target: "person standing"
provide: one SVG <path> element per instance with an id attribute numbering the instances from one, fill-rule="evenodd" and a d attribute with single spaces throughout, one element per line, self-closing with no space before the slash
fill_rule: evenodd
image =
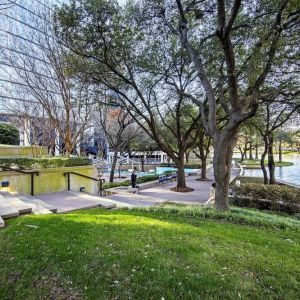
<path id="1" fill-rule="evenodd" d="M 137 168 L 135 167 L 134 166 L 131 176 L 131 182 L 132 188 L 136 188 L 136 183 L 137 177 L 136 172 Z"/>
<path id="2" fill-rule="evenodd" d="M 214 204 L 215 200 L 215 193 L 216 183 L 214 183 L 216 182 L 212 183 L 212 185 L 210 189 L 210 196 L 208 200 L 204 203 L 204 205 L 211 204 L 215 205 Z"/>

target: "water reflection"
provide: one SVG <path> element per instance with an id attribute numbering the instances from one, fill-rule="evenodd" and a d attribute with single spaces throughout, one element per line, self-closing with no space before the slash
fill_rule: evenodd
<path id="1" fill-rule="evenodd" d="M 283 161 L 293 162 L 294 164 L 293 166 L 285 167 L 276 167 L 275 172 L 275 177 L 278 179 L 300 185 L 300 154 L 287 154 L 283 155 Z M 244 175 L 247 176 L 251 176 L 262 177 L 263 175 L 261 170 L 259 169 L 245 169 L 244 171 Z"/>

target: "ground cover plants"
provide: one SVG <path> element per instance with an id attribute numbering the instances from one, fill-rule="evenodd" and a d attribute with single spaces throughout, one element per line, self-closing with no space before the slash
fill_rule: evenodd
<path id="1" fill-rule="evenodd" d="M 281 184 L 266 185 L 262 183 L 256 182 L 244 182 L 239 186 L 233 186 L 233 195 L 232 203 L 239 206 L 254 207 L 262 209 L 267 209 L 292 213 L 300 213 L 300 190 L 297 188 Z"/>

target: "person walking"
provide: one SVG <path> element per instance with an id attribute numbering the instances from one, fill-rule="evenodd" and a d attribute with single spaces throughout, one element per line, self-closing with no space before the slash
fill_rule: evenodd
<path id="1" fill-rule="evenodd" d="M 137 168 L 135 167 L 134 166 L 131 176 L 131 182 L 132 188 L 136 188 L 136 183 L 137 177 L 136 172 Z"/>

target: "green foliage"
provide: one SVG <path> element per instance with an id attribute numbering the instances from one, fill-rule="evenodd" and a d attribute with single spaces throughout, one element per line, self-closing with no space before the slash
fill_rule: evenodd
<path id="1" fill-rule="evenodd" d="M 199 169 L 201 168 L 201 164 L 197 163 L 186 163 L 188 164 L 184 164 L 184 168 L 189 169 Z M 172 163 L 168 164 L 170 163 L 160 163 L 160 166 L 163 167 L 172 167 L 176 168 L 176 164 Z"/>
<path id="2" fill-rule="evenodd" d="M 164 204 L 160 206 L 152 207 L 141 210 L 146 210 L 150 212 L 167 214 L 174 215 L 187 218 L 195 218 L 217 220 L 228 223 L 237 224 L 249 225 L 250 226 L 267 228 L 280 229 L 292 229 L 300 232 L 300 218 L 290 216 L 280 215 L 278 213 L 264 212 L 254 209 L 248 209 L 236 207 L 231 208 L 230 212 L 220 212 L 212 208 L 203 206 L 189 205 L 183 205 L 170 203 L 168 204 Z M 133 210 L 139 210 L 138 208 Z"/>
<path id="3" fill-rule="evenodd" d="M 110 210 L 96 209 L 77 211 L 68 214 L 28 215 L 7 221 L 8 226 L 0 230 L 0 299 L 7 299 L 188 299 L 299 299 L 300 236 L 298 231 L 292 230 L 289 224 L 295 228 L 298 221 L 293 219 L 246 209 L 232 209 L 231 213 L 223 214 L 227 218 L 221 218 L 211 209 L 203 209 L 203 215 L 200 207 L 173 207 L 153 208 L 146 210 Z M 248 222 L 237 221 L 243 218 Z M 252 226 L 241 225 L 247 223 Z"/>
<path id="4" fill-rule="evenodd" d="M 9 124 L 0 124 L 0 144 L 13 145 L 19 145 L 19 133 L 18 129 L 14 126 Z"/>
<path id="5" fill-rule="evenodd" d="M 233 205 L 248 207 L 253 207 L 261 209 L 267 209 L 277 211 L 281 211 L 291 213 L 300 213 L 300 189 L 295 188 L 283 185 L 268 185 L 257 183 L 245 183 L 238 187 L 234 187 L 234 197 L 232 201 Z"/>
<path id="6" fill-rule="evenodd" d="M 56 157 L 52 158 L 0 158 L 0 167 L 7 168 L 17 168 L 22 170 L 27 169 L 52 168 L 67 167 L 80 166 L 89 165 L 91 164 L 91 160 L 87 158 L 77 157 L 67 158 Z"/>
<path id="7" fill-rule="evenodd" d="M 118 182 L 105 182 L 102 187 L 104 188 L 102 189 L 108 189 L 121 186 L 129 186 L 131 185 L 131 181 L 129 180 L 124 180 L 126 181 Z M 160 177 L 157 175 L 148 175 L 150 176 L 145 176 L 137 177 L 137 184 L 139 184 L 148 182 L 153 181 L 158 179 Z"/>

